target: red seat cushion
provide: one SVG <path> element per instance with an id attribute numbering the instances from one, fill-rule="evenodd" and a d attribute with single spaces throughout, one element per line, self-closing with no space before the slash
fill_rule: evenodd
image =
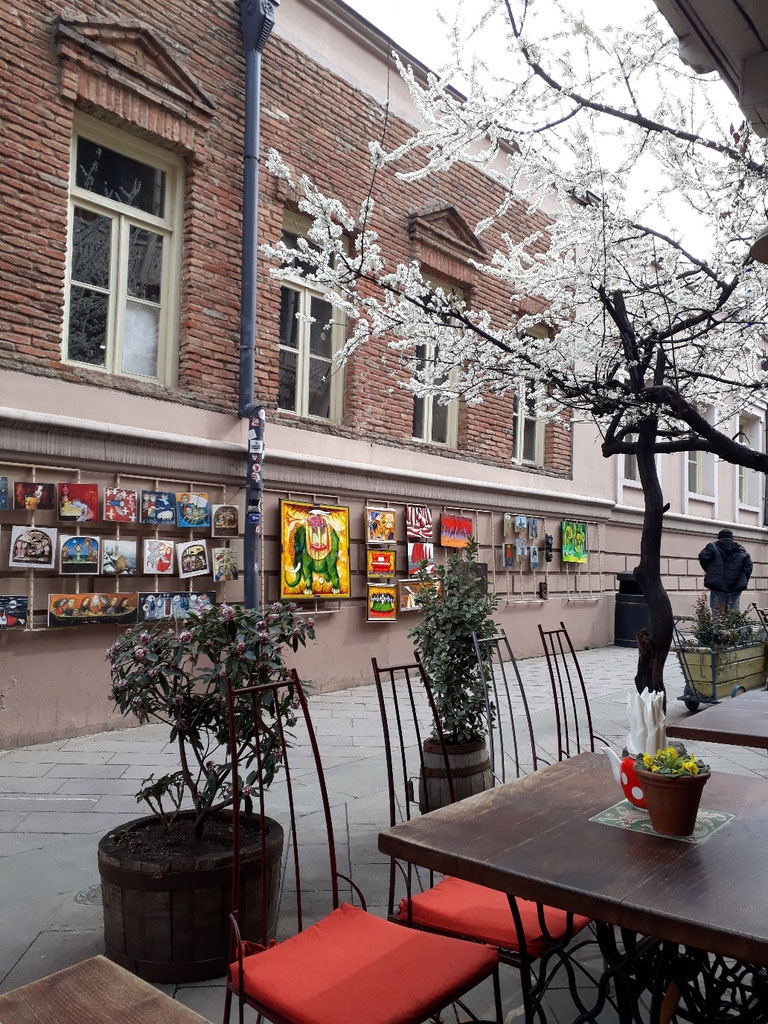
<path id="1" fill-rule="evenodd" d="M 430 889 L 412 897 L 412 921 L 414 925 L 454 935 L 468 937 L 506 949 L 519 951 L 520 945 L 507 895 L 477 884 L 447 876 Z M 539 957 L 544 953 L 549 943 L 542 934 L 536 902 L 517 900 L 518 906 L 523 925 L 528 956 Z M 550 936 L 556 941 L 566 934 L 567 916 L 565 911 L 546 906 L 544 917 Z M 577 933 L 589 923 L 589 918 L 573 915 L 573 934 Z M 407 898 L 400 902 L 400 920 L 407 920 Z"/>
<path id="2" fill-rule="evenodd" d="M 244 959 L 245 993 L 261 1005 L 268 1017 L 270 1008 L 292 1024 L 403 1024 L 421 1021 L 489 975 L 499 960 L 496 948 L 398 926 L 348 904 L 344 904 L 314 925 L 284 941 Z M 230 965 L 231 978 L 237 987 L 238 963 Z"/>

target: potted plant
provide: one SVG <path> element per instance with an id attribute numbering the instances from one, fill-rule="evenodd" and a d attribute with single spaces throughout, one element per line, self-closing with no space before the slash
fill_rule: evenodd
<path id="1" fill-rule="evenodd" d="M 645 753 L 637 755 L 634 766 L 642 789 L 653 828 L 660 833 L 673 836 L 688 836 L 693 833 L 703 788 L 710 776 L 710 768 L 699 759 L 687 752 L 683 745 L 658 750 L 655 754 Z"/>
<path id="2" fill-rule="evenodd" d="M 228 678 L 235 687 L 273 681 L 288 675 L 283 655 L 314 637 L 313 621 L 297 615 L 298 606 L 276 603 L 263 612 L 225 605 L 188 617 L 174 628 L 166 622 L 129 628 L 105 653 L 112 669 L 110 695 L 122 715 L 133 715 L 141 723 L 162 722 L 170 728 L 170 739 L 178 754 L 178 769 L 145 779 L 135 798 L 153 812 L 103 836 L 97 848 L 103 900 L 107 956 L 150 981 L 198 981 L 225 973 L 228 960 L 232 846 L 231 823 L 233 796 L 226 754 L 228 735 L 226 689 Z M 246 771 L 240 781 L 236 804 L 244 804 L 240 907 L 257 922 L 261 904 L 262 871 L 268 876 L 267 890 L 276 902 L 283 837 L 279 823 L 271 821 L 264 865 L 249 791 L 256 774 L 248 770 L 258 753 L 247 728 L 249 705 L 236 709 L 236 721 L 242 728 L 240 759 Z M 270 695 L 258 708 L 265 721 L 291 727 L 295 719 L 289 698 L 276 704 Z M 269 784 L 280 769 L 277 746 L 264 739 L 260 749 L 265 780 Z M 248 934 L 249 920 L 241 924 Z"/>
<path id="3" fill-rule="evenodd" d="M 748 613 L 733 609 L 711 611 L 706 594 L 701 594 L 698 600 L 692 618 L 682 617 L 676 623 L 676 649 L 686 682 L 683 699 L 689 710 L 696 711 L 701 701 L 716 703 L 722 698 L 765 685 L 766 671 L 765 635 L 762 626 L 750 618 Z"/>
<path id="4" fill-rule="evenodd" d="M 416 578 L 424 583 L 418 594 L 420 620 L 407 634 L 413 641 L 433 688 L 437 713 L 452 770 L 456 799 L 491 787 L 491 770 L 485 738 L 489 727 L 485 680 L 477 660 L 472 635 L 474 631 L 481 638 L 492 636 L 498 629 L 491 615 L 497 608 L 498 598 L 488 591 L 487 578 L 478 572 L 477 542 L 471 537 L 468 546 L 451 554 L 444 566 L 422 565 Z M 422 809 L 435 808 L 449 802 L 445 765 L 440 744 L 436 734 L 423 742 L 426 779 L 420 782 L 420 805 Z"/>

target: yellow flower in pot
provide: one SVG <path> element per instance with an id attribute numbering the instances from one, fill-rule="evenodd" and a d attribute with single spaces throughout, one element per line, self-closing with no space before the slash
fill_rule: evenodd
<path id="1" fill-rule="evenodd" d="M 710 767 L 690 753 L 681 744 L 676 747 L 671 746 L 658 750 L 655 754 L 645 753 L 636 755 L 635 767 L 645 798 L 652 825 L 656 832 L 673 836 L 688 836 L 693 833 L 703 788 L 710 776 Z"/>

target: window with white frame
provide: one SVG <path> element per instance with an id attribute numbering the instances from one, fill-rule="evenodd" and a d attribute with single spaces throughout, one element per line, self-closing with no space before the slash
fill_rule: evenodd
<path id="1" fill-rule="evenodd" d="M 524 465 L 539 466 L 544 465 L 544 424 L 539 415 L 533 382 L 520 382 L 515 395 L 514 416 L 514 461 Z"/>
<path id="2" fill-rule="evenodd" d="M 458 401 L 443 402 L 436 396 L 414 397 L 412 435 L 418 440 L 454 447 L 458 444 Z M 431 343 L 418 346 L 415 351 L 415 358 L 419 369 L 435 366 L 439 360 L 439 346 Z M 430 276 L 429 283 L 434 288 L 440 288 L 447 294 L 453 294 L 460 299 L 464 297 L 462 290 L 447 283 Z M 447 380 L 451 374 L 446 374 L 443 379 Z"/>
<path id="3" fill-rule="evenodd" d="M 73 135 L 70 180 L 69 238 L 64 338 L 64 360 L 112 373 L 173 384 L 177 373 L 177 303 L 182 233 L 184 165 L 179 157 L 98 121 L 78 114 Z"/>
<path id="4" fill-rule="evenodd" d="M 693 497 L 714 498 L 715 494 L 715 457 L 713 453 L 701 451 L 688 451 L 687 456 L 687 488 L 689 495 Z M 713 407 L 708 407 L 703 414 L 705 418 L 710 424 L 714 424 L 714 411 Z"/>
<path id="5" fill-rule="evenodd" d="M 640 483 L 639 469 L 637 455 L 633 453 L 625 453 L 623 457 L 623 478 L 625 482 L 634 483 Z"/>
<path id="6" fill-rule="evenodd" d="M 738 466 L 738 499 L 739 505 L 751 508 L 758 508 L 760 504 L 760 481 L 758 473 L 754 470 L 744 466 Z M 736 440 L 754 449 L 759 450 L 761 445 L 761 421 L 757 416 L 741 415 L 738 419 L 738 431 Z"/>

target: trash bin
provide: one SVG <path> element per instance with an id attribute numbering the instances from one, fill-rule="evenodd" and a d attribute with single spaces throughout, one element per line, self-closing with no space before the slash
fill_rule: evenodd
<path id="1" fill-rule="evenodd" d="M 615 605 L 614 643 L 619 646 L 637 647 L 636 635 L 641 629 L 650 627 L 650 613 L 644 596 L 632 572 L 621 572 L 616 574 L 619 582 Z"/>

